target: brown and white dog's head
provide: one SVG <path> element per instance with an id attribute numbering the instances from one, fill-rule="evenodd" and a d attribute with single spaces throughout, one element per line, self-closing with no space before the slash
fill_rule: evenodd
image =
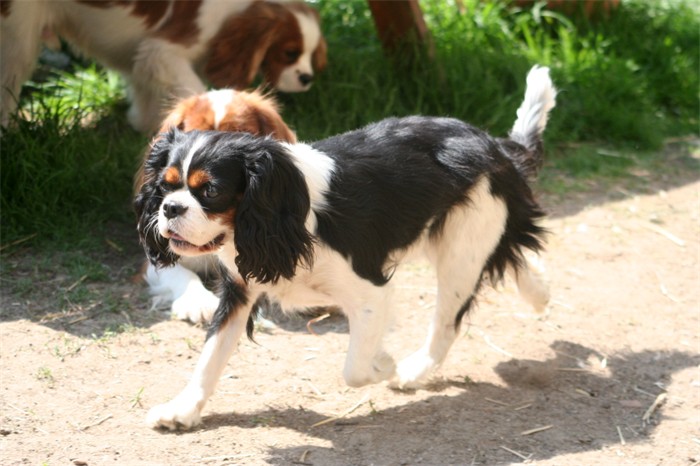
<path id="1" fill-rule="evenodd" d="M 266 1 L 255 1 L 246 10 L 227 19 L 209 43 L 209 54 L 204 69 L 205 77 L 216 87 L 243 87 L 252 83 L 259 71 L 267 83 L 282 92 L 303 92 L 310 88 L 316 72 L 322 71 L 326 65 L 326 43 L 321 33 L 319 13 L 302 2 L 278 3 Z"/>
<path id="2" fill-rule="evenodd" d="M 187 132 L 193 130 L 211 130 L 241 132 L 247 132 L 255 135 L 264 136 L 268 135 L 279 140 L 292 143 L 296 142 L 296 135 L 285 123 L 281 117 L 279 106 L 274 99 L 256 90 L 252 91 L 239 91 L 231 89 L 219 89 L 190 97 L 179 101 L 168 113 L 162 123 L 159 133 L 165 133 L 172 128 Z"/>
<path id="3" fill-rule="evenodd" d="M 273 98 L 256 90 L 250 91 L 239 91 L 231 89 L 219 89 L 196 95 L 179 101 L 168 111 L 152 144 L 159 138 L 173 128 L 185 132 L 196 130 L 212 130 L 236 132 L 245 132 L 260 136 L 270 136 L 281 141 L 293 143 L 297 141 L 296 135 L 285 123 L 280 115 L 279 105 Z M 134 178 L 135 193 L 139 191 L 144 181 L 143 176 L 144 164 L 141 164 Z M 148 154 L 144 153 L 144 162 Z"/>
<path id="4" fill-rule="evenodd" d="M 18 1 L 4 0 L 0 2 L 0 70 L 0 125 L 6 125 L 15 109 L 22 86 L 35 68 L 42 42 L 57 45 L 59 37 L 84 55 L 127 77 L 132 102 L 128 121 L 139 131 L 151 131 L 157 127 L 168 99 L 186 97 L 205 91 L 207 87 L 245 89 L 261 74 L 266 86 L 285 92 L 300 92 L 310 89 L 315 74 L 326 66 L 326 44 L 320 29 L 318 13 L 300 1 L 263 0 L 158 0 L 101 1 L 85 0 L 62 1 L 48 0 Z"/>

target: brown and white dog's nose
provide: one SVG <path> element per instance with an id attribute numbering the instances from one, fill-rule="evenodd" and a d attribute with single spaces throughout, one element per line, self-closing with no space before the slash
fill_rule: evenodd
<path id="1" fill-rule="evenodd" d="M 310 84 L 313 80 L 314 79 L 313 75 L 306 73 L 304 73 L 299 76 L 299 80 L 301 84 L 305 86 Z"/>
<path id="2" fill-rule="evenodd" d="M 167 219 L 172 219 L 179 216 L 183 214 L 187 211 L 188 207 L 184 206 L 181 204 L 174 202 L 166 202 L 163 206 L 163 213 Z"/>

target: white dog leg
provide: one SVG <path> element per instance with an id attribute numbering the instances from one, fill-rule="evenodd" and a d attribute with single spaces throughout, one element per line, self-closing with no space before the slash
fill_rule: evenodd
<path id="1" fill-rule="evenodd" d="M 133 127 L 140 131 L 150 131 L 156 129 L 160 123 L 163 116 L 163 110 L 181 98 L 205 92 L 206 88 L 193 69 L 189 60 L 178 53 L 179 48 L 160 39 L 146 39 L 141 42 L 137 50 L 130 78 L 132 104 L 128 112 L 128 120 Z"/>
<path id="2" fill-rule="evenodd" d="M 232 353 L 245 330 L 250 310 L 250 306 L 243 306 L 232 311 L 232 315 L 222 324 L 218 331 L 209 337 L 205 344 L 195 369 L 193 376 L 183 391 L 169 402 L 152 408 L 147 415 L 147 424 L 153 428 L 166 428 L 170 430 L 191 428 L 201 422 L 201 412 L 206 402 L 213 392 L 222 373 Z"/>
<path id="3" fill-rule="evenodd" d="M 42 35 L 45 27 L 49 20 L 47 16 L 43 2 L 13 2 L 11 6 L 12 15 L 8 17 L 0 17 L 0 126 L 7 126 L 11 115 L 16 109 L 22 86 L 26 80 L 30 78 L 33 71 L 36 67 L 41 48 Z"/>
<path id="4" fill-rule="evenodd" d="M 186 320 L 193 323 L 210 322 L 213 315 L 219 303 L 219 298 L 205 287 L 197 274 L 181 265 L 177 264 L 172 267 L 158 269 L 149 263 L 145 277 L 149 285 L 155 301 L 161 303 L 166 303 L 172 300 L 171 311 L 179 320 Z"/>
<path id="5" fill-rule="evenodd" d="M 472 203 L 459 211 L 454 211 L 446 221 L 439 242 L 433 244 L 429 249 L 429 256 L 437 269 L 438 291 L 436 311 L 431 322 L 427 338 L 421 349 L 398 363 L 396 376 L 390 383 L 394 388 L 413 388 L 421 386 L 434 370 L 441 365 L 458 334 L 460 319 L 469 312 L 479 285 L 486 262 L 498 244 L 504 230 L 507 214 L 503 201 L 491 196 L 488 182 L 484 180 L 474 188 L 471 195 Z"/>
<path id="6" fill-rule="evenodd" d="M 385 285 L 385 287 L 362 290 L 359 294 L 365 298 L 358 302 L 343 306 L 348 316 L 350 333 L 350 340 L 343 375 L 347 384 L 352 387 L 358 387 L 386 380 L 394 374 L 395 368 L 394 360 L 382 348 L 383 337 L 390 321 L 390 309 L 389 305 L 391 290 L 390 285 Z"/>
<path id="7" fill-rule="evenodd" d="M 531 305 L 536 312 L 543 312 L 547 305 L 550 299 L 550 294 L 549 287 L 544 276 L 544 268 L 542 262 L 538 259 L 530 259 L 526 258 L 517 270 L 510 266 L 507 269 L 507 273 L 517 284 L 519 293 L 523 299 Z"/>
<path id="8" fill-rule="evenodd" d="M 432 373 L 441 365 L 458 334 L 459 326 L 456 321 L 456 316 L 460 313 L 467 313 L 472 305 L 473 301 L 473 292 L 479 279 L 473 277 L 469 282 L 461 281 L 460 286 L 456 288 L 447 286 L 439 287 L 436 310 L 430 325 L 427 338 L 423 346 L 417 351 L 399 362 L 396 371 L 396 375 L 390 382 L 391 387 L 401 389 L 409 389 L 421 387 Z"/>

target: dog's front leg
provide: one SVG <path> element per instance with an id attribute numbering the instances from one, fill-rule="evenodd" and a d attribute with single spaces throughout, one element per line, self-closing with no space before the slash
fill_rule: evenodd
<path id="1" fill-rule="evenodd" d="M 128 112 L 128 120 L 135 129 L 145 132 L 151 131 L 157 128 L 163 116 L 163 110 L 169 106 L 173 100 L 205 92 L 207 88 L 193 69 L 190 61 L 184 54 L 182 47 L 161 39 L 152 38 L 141 41 L 136 52 L 133 65 L 129 77 L 132 104 Z"/>
<path id="2" fill-rule="evenodd" d="M 358 387 L 382 381 L 392 377 L 395 371 L 395 363 L 392 357 L 382 349 L 382 340 L 390 321 L 390 302 L 391 288 L 387 284 L 386 287 L 373 287 L 369 289 L 363 289 L 357 294 L 365 298 L 360 300 L 352 299 L 350 303 L 343 306 L 348 317 L 350 334 L 349 346 L 343 374 L 346 382 L 349 386 Z"/>
<path id="3" fill-rule="evenodd" d="M 206 402 L 213 392 L 226 364 L 244 331 L 251 311 L 246 294 L 244 285 L 234 283 L 230 281 L 225 288 L 219 307 L 215 313 L 211 327 L 208 333 L 206 342 L 191 379 L 183 391 L 168 403 L 156 406 L 149 411 L 146 422 L 153 428 L 182 429 L 188 429 L 200 423 L 201 419 L 201 412 Z"/>
<path id="4" fill-rule="evenodd" d="M 148 283 L 155 302 L 172 301 L 171 308 L 172 314 L 181 320 L 186 320 L 193 323 L 206 322 L 211 322 L 213 315 L 219 304 L 219 298 L 205 287 L 198 275 L 188 268 L 179 263 L 171 267 L 163 268 L 157 268 L 151 264 L 148 265 L 145 277 Z"/>

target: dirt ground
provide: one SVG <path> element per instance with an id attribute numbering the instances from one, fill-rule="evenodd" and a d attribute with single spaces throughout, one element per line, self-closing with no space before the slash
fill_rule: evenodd
<path id="1" fill-rule="evenodd" d="M 379 465 L 505 464 L 526 462 L 541 465 L 686 465 L 700 462 L 700 183 L 697 170 L 679 170 L 672 176 L 641 172 L 638 187 L 595 187 L 582 193 L 542 198 L 551 215 L 545 224 L 552 232 L 544 257 L 553 297 L 546 314 L 534 314 L 519 298 L 510 281 L 497 290 L 486 288 L 435 381 L 425 389 L 396 393 L 383 384 L 353 390 L 344 385 L 341 372 L 348 337 L 346 321 L 337 315 L 314 324 L 315 335 L 306 330 L 307 319 L 276 320 L 276 326 L 257 331 L 257 344 L 244 340 L 230 361 L 218 389 L 203 411 L 203 425 L 187 433 L 153 431 L 143 424 L 148 408 L 173 398 L 188 381 L 204 341 L 204 330 L 150 309 L 146 287 L 128 282 L 143 257 L 130 229 L 107 240 L 115 247 L 106 263 L 108 276 L 100 280 L 77 280 L 53 269 L 51 257 L 43 261 L 21 246 L 3 256 L 0 332 L 0 463 L 7 465 L 220 465 L 224 464 Z M 387 349 L 398 358 L 415 350 L 422 342 L 435 299 L 431 272 L 424 262 L 411 263 L 397 274 L 397 318 L 387 341 Z"/>

